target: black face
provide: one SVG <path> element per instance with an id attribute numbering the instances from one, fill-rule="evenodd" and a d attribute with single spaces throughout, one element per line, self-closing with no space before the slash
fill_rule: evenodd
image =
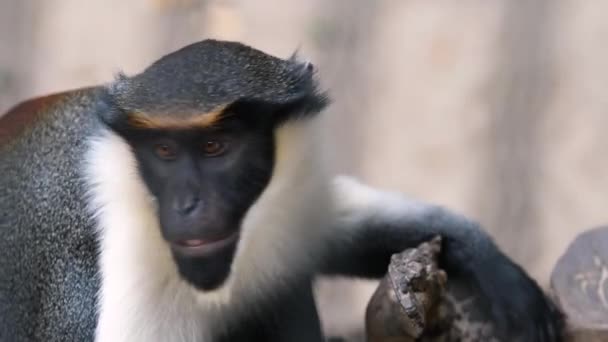
<path id="1" fill-rule="evenodd" d="M 248 210 L 268 184 L 272 171 L 274 150 L 272 128 L 236 119 L 225 119 L 215 127 L 172 130 L 145 130 L 130 133 L 128 138 L 134 149 L 144 181 L 158 202 L 160 223 L 163 237 L 170 245 L 175 261 L 182 276 L 193 285 L 202 290 L 211 290 L 220 286 L 228 277 L 239 237 L 241 221 Z"/>

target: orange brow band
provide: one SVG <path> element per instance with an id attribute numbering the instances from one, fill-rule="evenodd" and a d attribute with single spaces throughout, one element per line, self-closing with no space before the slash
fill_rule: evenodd
<path id="1" fill-rule="evenodd" d="M 132 128 L 155 129 L 177 129 L 200 128 L 209 128 L 218 122 L 222 117 L 222 115 L 226 106 L 220 106 L 220 107 L 212 111 L 184 118 L 179 118 L 168 116 L 149 116 L 143 113 L 133 113 L 129 114 L 128 123 Z"/>

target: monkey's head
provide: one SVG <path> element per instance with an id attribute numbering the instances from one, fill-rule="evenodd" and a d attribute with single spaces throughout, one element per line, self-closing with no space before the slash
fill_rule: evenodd
<path id="1" fill-rule="evenodd" d="M 169 246 L 181 276 L 199 289 L 212 290 L 221 286 L 229 274 L 242 232 L 242 222 L 247 212 L 267 187 L 275 168 L 276 128 L 291 120 L 302 119 L 319 112 L 326 105 L 326 97 L 318 92 L 311 64 L 299 62 L 293 58 L 285 61 L 238 43 L 207 40 L 186 47 L 162 58 L 134 77 L 121 76 L 104 91 L 104 102 L 107 107 L 100 111 L 101 120 L 128 143 L 136 158 L 140 176 L 157 204 L 157 212 L 163 238 Z"/>

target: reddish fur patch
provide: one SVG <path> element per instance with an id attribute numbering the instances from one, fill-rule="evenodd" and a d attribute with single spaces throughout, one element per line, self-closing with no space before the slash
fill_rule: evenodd
<path id="1" fill-rule="evenodd" d="M 16 137 L 24 131 L 29 126 L 31 126 L 49 112 L 49 110 L 58 105 L 65 99 L 77 91 L 73 90 L 30 99 L 20 103 L 13 107 L 6 113 L 0 117 L 0 145 L 7 143 L 12 139 Z"/>

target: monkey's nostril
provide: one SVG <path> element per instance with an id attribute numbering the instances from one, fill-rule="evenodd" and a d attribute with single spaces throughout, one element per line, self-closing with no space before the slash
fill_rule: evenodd
<path id="1" fill-rule="evenodd" d="M 183 215 L 187 215 L 191 213 L 196 209 L 200 202 L 199 198 L 197 197 L 189 197 L 185 198 L 179 199 L 174 202 L 174 209 L 178 212 Z"/>

